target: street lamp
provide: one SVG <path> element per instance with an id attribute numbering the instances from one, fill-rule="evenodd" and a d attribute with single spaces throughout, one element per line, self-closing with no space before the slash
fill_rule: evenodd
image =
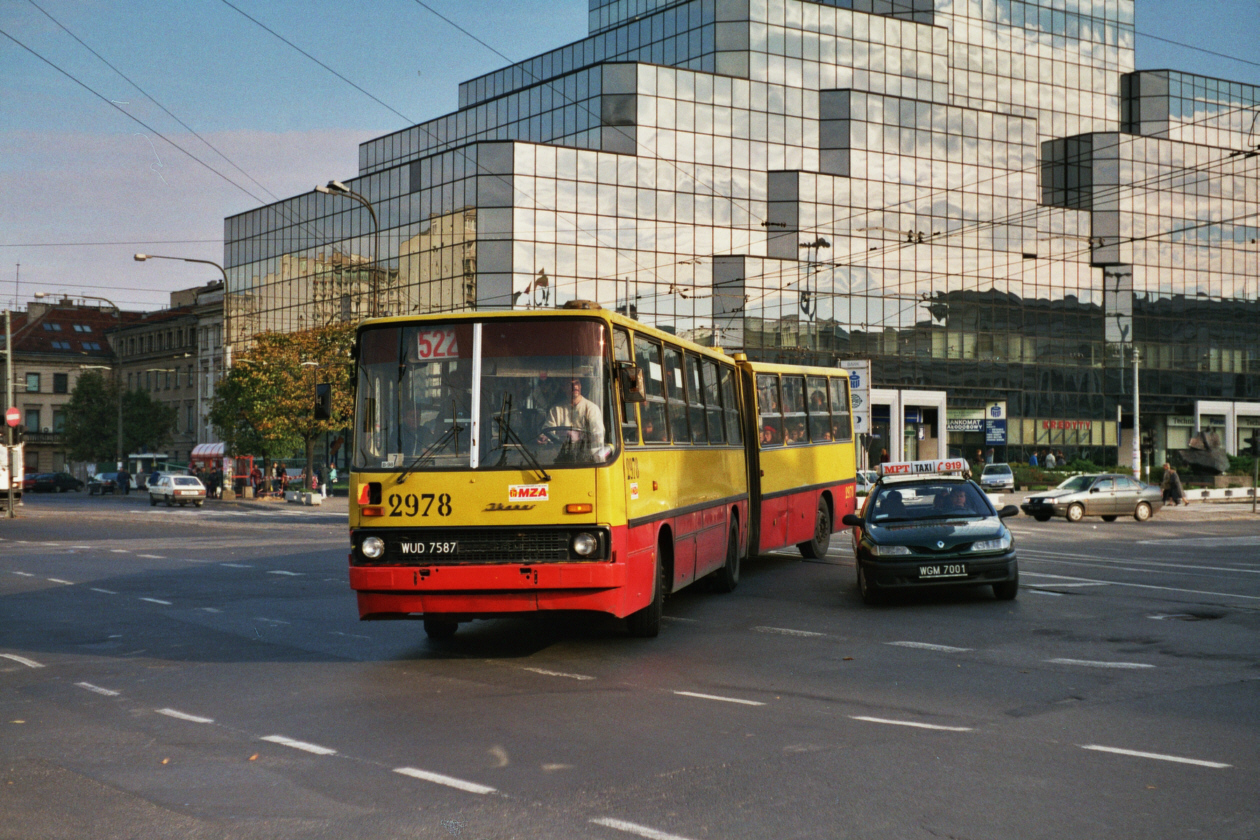
<path id="1" fill-rule="evenodd" d="M 231 368 L 232 360 L 230 321 L 230 297 L 228 289 L 228 279 L 225 270 L 222 265 L 210 260 L 136 253 L 134 257 L 134 261 L 141 262 L 153 259 L 167 259 L 209 265 L 219 270 L 222 276 L 223 288 L 223 321 L 224 343 L 224 368 Z"/>
<path id="2" fill-rule="evenodd" d="M 314 187 L 317 192 L 328 195 L 338 195 L 350 198 L 357 201 L 367 208 L 373 223 L 373 256 L 370 272 L 370 291 L 369 314 L 374 318 L 378 313 L 379 236 L 380 231 L 378 219 L 372 204 L 366 197 L 352 190 L 342 182 L 331 179 L 326 185 Z"/>

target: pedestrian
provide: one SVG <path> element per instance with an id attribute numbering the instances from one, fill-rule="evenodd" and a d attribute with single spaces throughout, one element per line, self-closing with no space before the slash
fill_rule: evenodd
<path id="1" fill-rule="evenodd" d="M 328 494 L 328 486 L 324 476 L 324 471 L 316 467 L 315 474 L 315 483 L 321 494 L 321 498 L 327 498 Z"/>
<path id="2" fill-rule="evenodd" d="M 118 471 L 116 486 L 122 489 L 123 495 L 129 495 L 130 483 L 130 476 L 125 469 Z"/>
<path id="3" fill-rule="evenodd" d="M 1068 464 L 1067 460 L 1062 450 L 1058 450 L 1056 453 L 1056 463 L 1060 469 L 1066 469 Z"/>
<path id="4" fill-rule="evenodd" d="M 1036 451 L 1033 451 L 1029 458 L 1028 466 L 1031 468 L 1037 468 L 1039 465 L 1038 457 Z"/>
<path id="5" fill-rule="evenodd" d="M 335 464 L 329 466 L 328 473 L 328 479 L 327 486 L 334 486 L 338 477 L 338 473 Z"/>
<path id="6" fill-rule="evenodd" d="M 1166 462 L 1163 466 L 1163 474 L 1161 485 L 1163 501 L 1166 505 L 1170 503 L 1174 505 L 1181 504 L 1188 505 L 1189 503 L 1185 496 L 1183 487 L 1176 469 Z"/>
<path id="7" fill-rule="evenodd" d="M 890 462 L 890 457 L 887 448 L 881 450 L 880 458 L 879 460 L 881 464 L 888 463 Z"/>
<path id="8" fill-rule="evenodd" d="M 1045 459 L 1045 468 L 1048 470 L 1054 470 L 1056 467 L 1056 459 L 1053 450 L 1047 452 Z"/>

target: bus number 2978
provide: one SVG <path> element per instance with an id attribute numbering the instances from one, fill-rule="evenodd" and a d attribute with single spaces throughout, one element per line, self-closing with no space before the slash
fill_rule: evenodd
<path id="1" fill-rule="evenodd" d="M 438 495 L 427 493 L 419 496 L 412 494 L 391 494 L 388 498 L 390 510 L 389 517 L 401 517 L 405 515 L 411 517 L 429 517 L 432 511 L 443 518 L 452 514 L 451 496 L 445 493 Z"/>

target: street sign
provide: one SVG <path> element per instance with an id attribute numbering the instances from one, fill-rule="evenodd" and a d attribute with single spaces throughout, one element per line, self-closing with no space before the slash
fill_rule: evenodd
<path id="1" fill-rule="evenodd" d="M 9 408 L 6 412 L 5 419 L 8 426 L 13 427 L 17 426 L 20 421 L 20 410 L 15 406 Z"/>

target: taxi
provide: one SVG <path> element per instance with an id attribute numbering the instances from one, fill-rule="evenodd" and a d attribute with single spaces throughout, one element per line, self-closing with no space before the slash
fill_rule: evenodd
<path id="1" fill-rule="evenodd" d="M 998 600 L 1014 600 L 1018 590 L 1018 568 L 1013 536 L 1001 520 L 1020 513 L 1014 504 L 997 509 L 978 485 L 962 476 L 968 465 L 964 459 L 880 464 L 879 476 L 859 513 L 844 516 L 843 523 L 853 528 L 858 587 L 865 604 L 878 604 L 889 591 L 929 586 L 990 585 Z"/>

